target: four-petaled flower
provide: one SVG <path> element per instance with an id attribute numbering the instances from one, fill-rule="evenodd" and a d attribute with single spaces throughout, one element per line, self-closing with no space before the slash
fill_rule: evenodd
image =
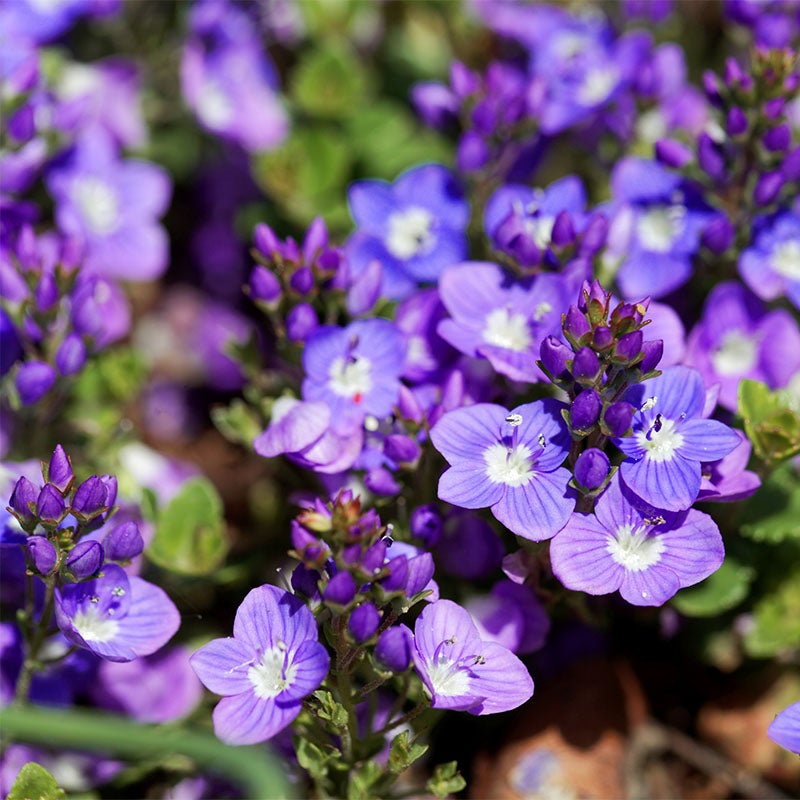
<path id="1" fill-rule="evenodd" d="M 213 712 L 215 734 L 228 744 L 253 744 L 273 737 L 291 723 L 300 713 L 303 698 L 318 687 L 328 672 L 329 655 L 318 639 L 316 622 L 311 611 L 300 599 L 274 586 L 264 585 L 249 592 L 236 613 L 233 637 L 213 640 L 193 654 L 191 664 L 197 675 L 207 688 L 223 697 Z"/>
<path id="2" fill-rule="evenodd" d="M 472 509 L 490 507 L 495 517 L 515 534 L 534 541 L 551 538 L 565 525 L 576 502 L 567 485 L 571 474 L 561 466 L 569 450 L 571 438 L 562 416 L 563 404 L 550 398 L 519 406 L 510 412 L 498 405 L 483 403 L 457 409 L 444 415 L 431 431 L 431 441 L 451 465 L 439 479 L 439 498 L 460 507 Z"/>

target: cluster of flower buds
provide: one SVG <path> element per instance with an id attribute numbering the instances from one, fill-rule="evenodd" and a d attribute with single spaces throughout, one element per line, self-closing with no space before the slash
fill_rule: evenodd
<path id="1" fill-rule="evenodd" d="M 0 375 L 10 374 L 20 403 L 27 406 L 36 403 L 52 389 L 60 378 L 77 374 L 83 369 L 89 355 L 125 335 L 130 327 L 130 312 L 122 291 L 109 280 L 79 271 L 79 254 L 68 239 L 61 240 L 54 236 L 35 237 L 31 227 L 22 228 L 14 244 L 0 256 L 3 309 L 0 313 L 3 355 Z"/>
<path id="2" fill-rule="evenodd" d="M 316 602 L 321 602 L 336 615 L 347 615 L 350 634 L 356 642 L 364 642 L 374 635 L 385 616 L 386 607 L 397 599 L 397 613 L 407 609 L 435 587 L 432 581 L 434 566 L 432 556 L 410 545 L 394 541 L 373 508 L 362 513 L 361 500 L 345 489 L 327 504 L 317 499 L 313 506 L 302 511 L 292 523 L 292 556 L 300 560 L 292 575 L 292 587 L 298 594 Z"/>
<path id="3" fill-rule="evenodd" d="M 17 480 L 9 501 L 8 511 L 17 519 L 22 529 L 17 539 L 25 548 L 29 571 L 45 577 L 57 574 L 68 582 L 83 581 L 96 576 L 105 562 L 128 563 L 142 552 L 144 544 L 140 531 L 134 522 L 126 521 L 103 532 L 102 538 L 93 534 L 114 514 L 117 489 L 116 477 L 94 475 L 76 485 L 71 463 L 62 446 L 57 445 L 48 464 L 42 463 L 43 485 L 37 486 L 24 476 Z"/>
<path id="4" fill-rule="evenodd" d="M 571 403 L 567 420 L 574 438 L 580 440 L 599 431 L 602 436 L 619 437 L 629 435 L 635 407 L 623 399 L 627 387 L 660 374 L 656 369 L 663 352 L 663 342 L 659 340 L 645 340 L 643 330 L 647 323 L 645 315 L 648 305 L 647 299 L 637 303 L 620 302 L 612 308 L 612 296 L 596 281 L 583 283 L 579 301 L 562 316 L 562 329 L 569 346 L 553 335 L 544 339 L 540 349 L 540 365 L 552 382 L 568 394 Z"/>
<path id="5" fill-rule="evenodd" d="M 748 216 L 750 208 L 762 212 L 778 205 L 795 190 L 791 187 L 800 177 L 800 149 L 787 112 L 800 87 L 800 72 L 797 68 L 795 55 L 792 50 L 755 48 L 749 70 L 733 58 L 728 59 L 721 77 L 712 72 L 705 73 L 703 82 L 707 97 L 720 116 L 719 128 L 710 128 L 699 135 L 694 149 L 676 140 L 666 139 L 656 143 L 656 156 L 665 165 L 686 170 L 689 175 L 715 188 L 722 198 L 730 200 L 730 212 L 740 209 Z M 726 219 L 707 232 L 703 240 L 712 251 L 723 252 L 733 241 L 734 227 Z M 745 195 L 740 197 L 740 187 L 745 187 Z"/>
<path id="6" fill-rule="evenodd" d="M 334 289 L 345 289 L 346 273 L 341 249 L 329 246 L 327 227 L 321 218 L 316 218 L 309 227 L 302 244 L 298 245 L 291 237 L 282 242 L 267 224 L 259 223 L 254 230 L 254 246 L 251 253 L 256 262 L 245 290 L 258 307 L 272 316 L 278 311 L 282 322 L 276 329 L 284 332 L 291 341 L 303 342 L 320 325 L 318 312 L 313 301 Z"/>

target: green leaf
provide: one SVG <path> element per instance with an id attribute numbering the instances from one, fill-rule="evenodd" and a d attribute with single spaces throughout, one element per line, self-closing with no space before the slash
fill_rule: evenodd
<path id="1" fill-rule="evenodd" d="M 297 759 L 300 766 L 307 771 L 312 778 L 319 781 L 325 778 L 328 773 L 328 766 L 333 756 L 332 754 L 325 754 L 321 748 L 307 739 L 303 738 L 295 737 L 295 746 Z"/>
<path id="2" fill-rule="evenodd" d="M 752 567 L 741 564 L 728 556 L 721 567 L 709 577 L 697 585 L 682 590 L 672 599 L 672 605 L 681 613 L 691 617 L 712 617 L 733 608 L 747 596 L 750 586 L 756 575 L 756 570 Z"/>
<path id="3" fill-rule="evenodd" d="M 245 797 L 278 799 L 295 796 L 280 760 L 263 746 L 227 746 L 209 733 L 203 733 L 177 725 L 145 725 L 121 716 L 83 709 L 51 709 L 27 705 L 23 707 L 7 706 L 0 714 L 0 724 L 4 737 L 14 741 L 56 748 L 87 750 L 136 763 L 148 759 L 180 754 L 192 759 L 200 769 L 223 774 L 243 789 Z"/>
<path id="4" fill-rule="evenodd" d="M 738 396 L 738 412 L 743 418 L 746 433 L 752 442 L 756 455 L 769 462 L 782 461 L 800 452 L 800 413 L 785 392 L 771 392 L 764 383 L 743 378 L 739 385 Z"/>
<path id="5" fill-rule="evenodd" d="M 169 570 L 191 575 L 208 575 L 223 561 L 227 551 L 222 501 L 213 484 L 205 477 L 196 477 L 187 481 L 180 491 L 158 515 L 154 537 L 147 550 L 147 556 L 157 564 Z"/>
<path id="6" fill-rule="evenodd" d="M 376 796 L 374 788 L 384 775 L 384 771 L 380 764 L 374 761 L 370 760 L 365 762 L 356 769 L 350 772 L 347 789 L 347 800 L 373 800 Z"/>
<path id="7" fill-rule="evenodd" d="M 348 713 L 344 706 L 336 701 L 330 692 L 323 690 L 318 690 L 313 693 L 319 704 L 319 708 L 315 710 L 316 717 L 330 721 L 336 728 L 343 728 L 347 726 L 348 722 Z"/>
<path id="8" fill-rule="evenodd" d="M 791 462 L 780 466 L 771 473 L 756 493 L 747 503 L 741 517 L 740 531 L 742 535 L 756 541 L 772 544 L 779 543 L 787 539 L 800 539 L 800 477 Z"/>
<path id="9" fill-rule="evenodd" d="M 328 44 L 307 51 L 294 71 L 289 89 L 290 96 L 302 110 L 313 116 L 336 119 L 351 115 L 364 102 L 368 89 L 367 72 L 353 51 L 341 42 Z"/>
<path id="10" fill-rule="evenodd" d="M 29 762 L 22 766 L 9 792 L 8 800 L 60 800 L 66 796 L 64 790 L 59 787 L 57 781 L 46 769 L 34 762 Z"/>
<path id="11" fill-rule="evenodd" d="M 795 568 L 783 581 L 757 602 L 753 610 L 751 626 L 744 635 L 744 647 L 749 656 L 760 658 L 767 658 L 790 652 L 800 646 L 800 568 Z"/>
<path id="12" fill-rule="evenodd" d="M 416 742 L 409 744 L 409 731 L 402 731 L 393 740 L 391 744 L 388 762 L 388 766 L 391 771 L 398 774 L 404 771 L 423 755 L 428 749 L 428 745 L 423 745 Z"/>
<path id="13" fill-rule="evenodd" d="M 245 402 L 239 398 L 235 398 L 228 406 L 218 406 L 211 409 L 211 419 L 219 431 L 230 441 L 244 446 L 252 449 L 254 439 L 263 432 L 264 427 L 258 414 Z"/>
<path id="14" fill-rule="evenodd" d="M 433 776 L 426 782 L 426 788 L 437 797 L 443 798 L 460 791 L 466 786 L 466 782 L 458 770 L 456 761 L 436 765 Z"/>

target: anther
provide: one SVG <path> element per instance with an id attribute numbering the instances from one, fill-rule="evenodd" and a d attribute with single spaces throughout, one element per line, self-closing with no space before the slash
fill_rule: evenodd
<path id="1" fill-rule="evenodd" d="M 640 411 L 643 412 L 653 408 L 656 404 L 658 399 L 657 396 L 652 396 L 645 401 L 640 407 Z"/>

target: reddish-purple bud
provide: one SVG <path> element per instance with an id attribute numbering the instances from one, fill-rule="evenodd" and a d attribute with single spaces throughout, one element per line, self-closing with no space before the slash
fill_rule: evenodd
<path id="1" fill-rule="evenodd" d="M 316 312 L 309 304 L 301 303 L 290 310 L 286 318 L 286 326 L 287 336 L 290 340 L 295 342 L 304 341 L 318 328 L 319 324 Z"/>
<path id="2" fill-rule="evenodd" d="M 353 578 L 349 572 L 339 572 L 329 581 L 323 593 L 323 597 L 326 602 L 341 606 L 346 606 L 354 599 L 357 587 Z"/>
<path id="3" fill-rule="evenodd" d="M 16 386 L 22 405 L 33 405 L 51 389 L 57 377 L 55 369 L 50 365 L 41 361 L 29 361 L 20 365 L 16 378 Z"/>
<path id="4" fill-rule="evenodd" d="M 412 463 L 416 461 L 420 454 L 420 450 L 419 446 L 414 439 L 409 436 L 402 434 L 390 434 L 385 438 L 383 449 L 386 456 L 393 461 L 397 463 Z"/>
<path id="5" fill-rule="evenodd" d="M 433 577 L 435 567 L 432 554 L 425 552 L 408 559 L 408 579 L 406 583 L 406 592 L 410 598 L 425 589 Z"/>
<path id="6" fill-rule="evenodd" d="M 623 437 L 629 432 L 635 409 L 631 404 L 623 401 L 619 401 L 611 404 L 605 410 L 603 414 L 603 422 L 610 435 L 616 437 Z"/>
<path id="7" fill-rule="evenodd" d="M 372 575 L 383 567 L 386 557 L 387 541 L 382 538 L 368 548 L 361 559 L 361 567 L 368 575 Z"/>
<path id="8" fill-rule="evenodd" d="M 380 614 L 374 605 L 370 601 L 360 605 L 351 613 L 349 621 L 349 629 L 356 642 L 361 643 L 372 637 L 377 630 L 380 623 Z"/>
<path id="9" fill-rule="evenodd" d="M 318 255 L 327 248 L 328 242 L 328 232 L 324 220 L 320 217 L 316 217 L 312 222 L 308 228 L 303 242 L 302 251 L 304 261 L 308 264 L 313 264 Z"/>
<path id="10" fill-rule="evenodd" d="M 555 336 L 549 335 L 543 340 L 540 346 L 540 358 L 545 369 L 556 379 L 563 379 L 568 377 L 567 361 L 573 358 L 573 351 Z"/>
<path id="11" fill-rule="evenodd" d="M 635 330 L 622 336 L 617 343 L 614 349 L 614 358 L 628 362 L 632 362 L 640 355 L 643 342 L 643 335 L 641 330 Z"/>
<path id="12" fill-rule="evenodd" d="M 380 582 L 386 592 L 399 592 L 405 590 L 409 578 L 408 560 L 406 556 L 400 555 L 392 559 L 385 565 L 389 570 L 389 575 Z"/>
<path id="13" fill-rule="evenodd" d="M 576 237 L 575 227 L 570 212 L 563 210 L 556 215 L 551 235 L 551 240 L 554 245 L 560 247 L 566 246 L 572 243 Z"/>
<path id="14" fill-rule="evenodd" d="M 575 306 L 570 306 L 563 320 L 563 330 L 567 338 L 575 342 L 581 342 L 583 337 L 589 338 L 591 330 L 590 323 L 582 312 Z"/>
<path id="15" fill-rule="evenodd" d="M 66 506 L 63 497 L 57 488 L 50 483 L 46 483 L 39 493 L 36 504 L 37 515 L 42 523 L 53 525 L 60 523 L 66 514 Z"/>
<path id="16" fill-rule="evenodd" d="M 643 373 L 647 373 L 655 369 L 660 362 L 663 355 L 664 344 L 662 339 L 643 341 L 641 349 L 644 355 L 642 360 L 638 366 Z"/>
<path id="17" fill-rule="evenodd" d="M 64 567 L 64 572 L 74 580 L 83 580 L 96 574 L 102 566 L 104 559 L 104 551 L 102 545 L 94 540 L 82 540 L 76 544 L 67 557 Z"/>
<path id="18" fill-rule="evenodd" d="M 103 545 L 107 559 L 111 561 L 127 562 L 140 554 L 144 548 L 144 542 L 140 531 L 136 523 L 132 521 L 128 521 L 116 526 L 107 533 L 103 540 Z"/>
<path id="19" fill-rule="evenodd" d="M 586 382 L 590 383 L 596 380 L 600 373 L 601 369 L 599 358 L 591 348 L 587 346 L 579 349 L 575 355 L 571 371 L 575 379 L 581 382 Z"/>
<path id="20" fill-rule="evenodd" d="M 90 519 L 101 513 L 107 505 L 108 493 L 107 487 L 99 476 L 93 475 L 87 479 L 77 488 L 72 503 L 71 511 L 77 517 L 85 521 Z"/>
<path id="21" fill-rule="evenodd" d="M 364 484 L 373 494 L 384 497 L 391 497 L 399 494 L 402 488 L 395 479 L 391 471 L 383 467 L 376 467 L 369 471 L 364 478 Z"/>
<path id="22" fill-rule="evenodd" d="M 72 469 L 70 460 L 60 443 L 55 448 L 49 462 L 47 473 L 47 480 L 54 485 L 63 495 L 68 491 L 74 479 L 74 475 Z"/>
<path id="23" fill-rule="evenodd" d="M 698 162 L 701 168 L 707 174 L 714 179 L 720 179 L 725 173 L 725 160 L 720 150 L 708 134 L 702 133 L 698 138 Z"/>
<path id="24" fill-rule="evenodd" d="M 707 69 L 702 76 L 702 84 L 707 97 L 711 104 L 717 106 L 721 103 L 721 98 L 718 79 L 715 73 Z"/>
<path id="25" fill-rule="evenodd" d="M 767 131 L 763 137 L 763 142 L 766 149 L 772 152 L 783 152 L 791 145 L 791 129 L 788 123 L 784 123 Z"/>
<path id="26" fill-rule="evenodd" d="M 660 139 L 655 144 L 655 156 L 658 161 L 668 167 L 679 169 L 692 161 L 694 157 L 694 153 L 688 146 L 674 139 Z"/>
<path id="27" fill-rule="evenodd" d="M 596 213 L 590 217 L 589 221 L 585 228 L 580 241 L 579 252 L 581 256 L 590 257 L 596 254 L 604 247 L 608 235 L 609 223 L 606 217 L 600 213 Z"/>
<path id="28" fill-rule="evenodd" d="M 719 255 L 723 253 L 730 247 L 734 240 L 735 232 L 732 224 L 726 215 L 720 214 L 713 219 L 704 229 L 701 238 L 702 244 L 706 247 L 713 253 Z"/>
<path id="29" fill-rule="evenodd" d="M 268 269 L 262 265 L 256 265 L 250 273 L 249 282 L 249 292 L 250 296 L 254 301 L 258 301 L 270 304 L 274 304 L 280 299 L 281 293 L 281 285 L 277 277 Z"/>
<path id="30" fill-rule="evenodd" d="M 272 259 L 281 254 L 281 246 L 280 242 L 270 227 L 265 223 L 259 223 L 255 226 L 254 233 L 254 243 L 259 252 L 268 258 Z"/>
<path id="31" fill-rule="evenodd" d="M 36 486 L 27 478 L 23 476 L 17 480 L 9 500 L 9 505 L 23 524 L 33 522 L 36 518 L 36 514 L 35 509 L 40 489 Z"/>
<path id="32" fill-rule="evenodd" d="M 766 205 L 771 203 L 776 199 L 784 184 L 784 177 L 779 170 L 762 174 L 757 181 L 753 193 L 753 199 L 757 205 Z"/>
<path id="33" fill-rule="evenodd" d="M 748 127 L 748 121 L 747 116 L 741 108 L 734 106 L 728 112 L 726 123 L 726 128 L 729 135 L 735 137 L 745 133 Z"/>
<path id="34" fill-rule="evenodd" d="M 462 99 L 477 91 L 480 86 L 480 81 L 476 74 L 459 61 L 452 61 L 450 68 L 450 84 L 455 94 Z"/>
<path id="35" fill-rule="evenodd" d="M 764 116 L 768 119 L 775 120 L 783 115 L 786 101 L 783 97 L 777 97 L 767 101 L 764 105 L 763 110 Z"/>
<path id="36" fill-rule="evenodd" d="M 586 430 L 590 428 L 598 421 L 602 407 L 602 403 L 596 391 L 592 389 L 586 389 L 578 394 L 572 403 L 570 410 L 570 419 L 571 425 L 574 430 Z"/>
<path id="37" fill-rule="evenodd" d="M 728 57 L 725 62 L 723 78 L 725 82 L 729 87 L 733 87 L 739 85 L 745 77 L 745 73 L 739 63 L 732 57 Z"/>
<path id="38" fill-rule="evenodd" d="M 58 288 L 53 274 L 48 271 L 42 273 L 35 290 L 36 307 L 41 312 L 45 312 L 52 308 L 57 303 L 59 296 Z"/>
<path id="39" fill-rule="evenodd" d="M 409 667 L 412 657 L 413 643 L 413 636 L 410 629 L 401 623 L 387 629 L 380 635 L 376 644 L 374 653 L 379 665 L 393 672 L 403 672 Z"/>
<path id="40" fill-rule="evenodd" d="M 593 491 L 599 488 L 607 478 L 610 468 L 610 462 L 608 456 L 601 450 L 594 448 L 589 448 L 580 454 L 575 464 L 574 475 L 577 482 L 584 490 Z"/>
<path id="41" fill-rule="evenodd" d="M 800 145 L 789 152 L 784 158 L 781 168 L 781 172 L 786 182 L 800 180 Z"/>
<path id="42" fill-rule="evenodd" d="M 289 282 L 292 289 L 302 295 L 307 294 L 314 286 L 314 274 L 310 267 L 305 266 L 298 269 L 292 274 Z"/>
<path id="43" fill-rule="evenodd" d="M 51 574 L 55 566 L 58 555 L 55 547 L 45 536 L 35 535 L 27 538 L 25 545 L 28 555 L 29 560 L 40 574 L 45 575 Z"/>
<path id="44" fill-rule="evenodd" d="M 593 348 L 600 351 L 607 349 L 614 343 L 614 336 L 610 328 L 606 326 L 599 326 L 594 329 L 592 338 Z"/>
<path id="45" fill-rule="evenodd" d="M 421 422 L 424 416 L 424 410 L 419 401 L 415 393 L 405 385 L 401 385 L 398 400 L 398 410 L 404 419 L 417 423 Z"/>

